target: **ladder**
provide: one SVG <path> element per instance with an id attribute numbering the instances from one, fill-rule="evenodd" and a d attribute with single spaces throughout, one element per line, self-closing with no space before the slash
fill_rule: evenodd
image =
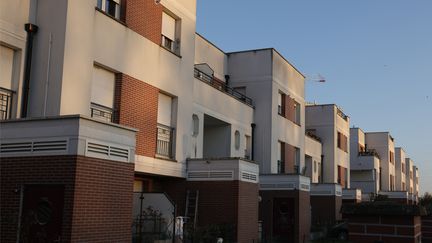
<path id="1" fill-rule="evenodd" d="M 185 216 L 188 217 L 188 224 L 192 226 L 194 231 L 196 227 L 197 218 L 198 214 L 198 206 L 199 190 L 193 191 L 189 191 L 188 189 L 186 197 L 186 203 Z"/>

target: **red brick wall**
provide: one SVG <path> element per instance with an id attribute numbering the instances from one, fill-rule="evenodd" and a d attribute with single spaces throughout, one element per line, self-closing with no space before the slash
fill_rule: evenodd
<path id="1" fill-rule="evenodd" d="M 199 200 L 198 217 L 197 226 L 203 226 L 224 224 L 229 225 L 236 225 L 237 242 L 257 242 L 258 238 L 258 185 L 239 181 L 221 181 L 195 182 L 180 180 L 166 180 L 161 182 L 164 191 L 173 199 L 177 206 L 177 215 L 184 215 L 185 211 L 185 202 L 187 190 L 194 191 L 199 190 Z"/>
<path id="2" fill-rule="evenodd" d="M 66 242 L 70 241 L 73 204 L 72 203 L 74 196 L 74 179 L 75 165 L 76 161 L 74 156 L 55 156 L 50 157 L 32 157 L 10 158 L 1 158 L 0 169 L 0 189 L 1 187 L 0 202 L 1 205 L 0 210 L 1 219 L 0 228 L 0 242 L 5 243 L 12 242 L 16 242 L 17 230 L 19 217 L 20 197 L 20 191 L 22 185 L 39 183 L 42 184 L 63 184 L 65 189 L 64 197 L 62 237 Z"/>
<path id="3" fill-rule="evenodd" d="M 157 121 L 158 99 L 159 90 L 156 88 L 144 82 L 124 74 L 120 74 L 121 78 L 116 83 L 116 88 L 120 90 L 116 96 L 116 104 L 118 115 L 118 119 L 119 124 L 128 126 L 139 129 L 136 136 L 136 154 L 145 156 L 154 157 L 156 150 L 157 128 Z"/>
<path id="4" fill-rule="evenodd" d="M 258 201 L 259 191 L 258 184 L 249 183 L 243 182 L 239 182 L 239 188 L 238 211 L 238 242 L 257 242 L 258 236 Z"/>
<path id="5" fill-rule="evenodd" d="M 428 215 L 430 216 L 423 216 L 422 219 L 422 243 L 432 243 L 432 215 Z"/>
<path id="6" fill-rule="evenodd" d="M 272 234 L 273 230 L 273 202 L 275 198 L 293 198 L 295 203 L 294 207 L 295 217 L 295 225 L 294 242 L 302 242 L 309 240 L 310 226 L 310 219 L 311 215 L 310 210 L 310 199 L 309 192 L 300 191 L 296 190 L 284 190 L 286 191 L 278 190 L 273 191 L 267 190 L 265 191 L 260 191 L 261 201 L 259 208 L 259 218 L 262 222 L 263 230 L 263 235 L 266 242 L 272 242 L 273 238 Z"/>
<path id="7" fill-rule="evenodd" d="M 421 231 L 421 224 L 419 216 L 379 216 L 357 215 L 343 215 L 348 220 L 349 238 L 352 242 L 372 243 L 379 241 L 397 243 L 417 243 L 419 239 L 419 235 Z"/>
<path id="8" fill-rule="evenodd" d="M 160 46 L 161 43 L 162 17 L 163 6 L 160 4 L 155 4 L 155 0 L 126 0 L 126 11 L 125 21 L 128 27 L 139 34 Z"/>
<path id="9" fill-rule="evenodd" d="M 78 156 L 76 164 L 76 171 L 72 228 L 72 242 L 129 242 L 132 236 L 131 231 L 132 220 L 134 165 L 131 163 L 117 162 Z"/>
<path id="10" fill-rule="evenodd" d="M 333 225 L 336 221 L 341 219 L 340 211 L 342 203 L 342 197 L 338 196 L 310 196 L 311 205 L 312 211 L 312 224 L 327 225 Z"/>
<path id="11" fill-rule="evenodd" d="M 40 156 L 37 157 L 1 158 L 0 169 L 1 207 L 0 211 L 2 216 L 0 232 L 0 242 L 16 242 L 17 227 L 20 201 L 20 192 L 15 190 L 26 184 L 52 184 L 65 185 L 62 231 L 62 242 L 113 242 L 126 242 L 131 240 L 132 201 L 133 173 L 134 169 L 133 164 L 88 158 L 79 156 Z"/>

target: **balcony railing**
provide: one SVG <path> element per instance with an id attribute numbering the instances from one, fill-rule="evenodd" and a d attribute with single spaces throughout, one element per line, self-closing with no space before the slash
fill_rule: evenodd
<path id="1" fill-rule="evenodd" d="M 194 70 L 194 77 L 206 83 L 222 92 L 223 92 L 244 103 L 248 105 L 252 106 L 252 99 L 248 97 L 228 86 L 222 81 L 215 78 L 209 75 L 208 75 L 196 68 Z"/>
<path id="2" fill-rule="evenodd" d="M 0 120 L 4 120 L 9 119 L 11 118 L 12 104 L 12 100 L 14 91 L 0 87 Z"/>
<path id="3" fill-rule="evenodd" d="M 91 103 L 90 110 L 91 108 L 91 117 L 100 120 L 108 122 L 113 122 L 113 116 L 114 112 L 112 108 L 101 105 L 95 103 Z"/>
<path id="4" fill-rule="evenodd" d="M 157 127 L 157 141 L 156 154 L 159 156 L 170 159 L 173 159 L 173 142 L 174 128 L 162 124 L 158 124 Z"/>
<path id="5" fill-rule="evenodd" d="M 374 156 L 378 158 L 380 158 L 378 152 L 374 149 L 368 149 L 364 151 L 360 151 L 358 154 L 358 156 Z"/>
<path id="6" fill-rule="evenodd" d="M 285 165 L 284 161 L 278 160 L 277 163 L 277 172 L 278 174 L 282 174 L 285 173 Z"/>

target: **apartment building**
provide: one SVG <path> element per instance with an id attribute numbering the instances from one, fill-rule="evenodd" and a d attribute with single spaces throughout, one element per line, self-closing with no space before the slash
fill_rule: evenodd
<path id="1" fill-rule="evenodd" d="M 408 193 L 409 197 L 409 201 L 412 203 L 414 203 L 418 200 L 417 199 L 414 192 L 414 185 L 415 187 L 414 180 L 414 162 L 411 158 L 407 158 L 405 159 L 406 169 L 406 189 Z"/>
<path id="2" fill-rule="evenodd" d="M 322 177 L 322 181 L 311 185 L 311 198 L 312 224 L 325 224 L 330 225 L 341 219 L 340 208 L 342 204 L 342 190 L 350 188 L 349 139 L 349 117 L 344 114 L 340 108 L 333 104 L 324 105 L 308 104 L 306 107 L 306 133 L 318 137 L 322 145 L 322 166 L 321 171 Z"/>
<path id="3" fill-rule="evenodd" d="M 279 53 L 273 49 L 261 49 L 228 53 L 229 83 L 238 91 L 253 99 L 255 108 L 254 121 L 253 156 L 255 160 L 260 162 L 260 219 L 266 242 L 278 239 L 293 242 L 298 242 L 308 238 L 310 223 L 310 210 L 309 201 L 310 179 L 304 176 L 306 172 L 305 163 L 305 131 L 304 76 Z"/>
<path id="4" fill-rule="evenodd" d="M 340 108 L 333 104 L 327 105 L 310 105 L 306 106 L 306 130 L 311 133 L 321 138 L 323 158 L 323 183 L 338 183 L 344 188 L 350 188 L 350 166 L 349 162 L 350 158 L 349 143 L 349 117 L 343 113 Z"/>
<path id="5" fill-rule="evenodd" d="M 418 202 L 419 194 L 420 194 L 419 187 L 419 170 L 417 166 L 413 166 L 413 192 L 415 200 L 415 204 L 416 203 Z"/>
<path id="6" fill-rule="evenodd" d="M 363 200 L 368 201 L 371 194 L 378 194 L 379 190 L 380 174 L 380 158 L 376 150 L 366 147 L 365 136 L 364 131 L 360 128 L 350 128 L 350 151 L 351 187 L 356 188 L 360 188 L 362 191 L 362 196 Z"/>
<path id="7" fill-rule="evenodd" d="M 168 240 L 174 238 L 173 222 L 187 217 L 188 227 L 204 229 L 208 225 L 230 226 L 232 240 L 243 242 L 258 240 L 258 165 L 252 161 L 252 131 L 253 107 L 251 99 L 233 90 L 222 79 L 226 73 L 224 54 L 195 35 L 195 1 L 88 1 L 53 1 L 3 1 L 1 8 L 12 10 L 1 16 L 1 100 L 2 130 L 1 135 L 2 179 L 1 183 L 2 203 L 2 215 L 9 220 L 2 220 L 2 241 L 33 238 L 43 227 L 26 230 L 31 222 L 32 212 L 40 207 L 53 207 L 55 227 L 49 230 L 48 240 L 81 241 L 100 240 L 126 242 L 147 232 L 140 216 L 160 212 L 161 228 L 153 234 L 154 240 Z M 211 73 L 203 66 L 193 64 L 207 63 L 215 72 Z"/>
<path id="8" fill-rule="evenodd" d="M 395 147 L 395 177 L 396 191 L 407 191 L 406 184 L 406 167 L 405 162 L 406 158 L 406 154 L 403 148 L 399 147 Z"/>
<path id="9" fill-rule="evenodd" d="M 380 176 L 379 191 L 396 191 L 395 182 L 395 152 L 394 139 L 389 132 L 365 132 L 365 143 L 367 149 L 374 149 L 378 154 L 380 158 Z"/>

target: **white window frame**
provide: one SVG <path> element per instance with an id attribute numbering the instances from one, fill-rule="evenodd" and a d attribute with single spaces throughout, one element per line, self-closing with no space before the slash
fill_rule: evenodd
<path id="1" fill-rule="evenodd" d="M 112 18 L 120 19 L 120 11 L 121 7 L 120 0 L 97 0 L 97 8 L 98 8 L 104 12 L 108 15 L 114 17 Z M 109 5 L 108 6 L 107 2 L 110 2 L 116 5 L 115 9 L 115 13 L 114 16 L 110 14 L 109 13 L 108 9 L 107 9 Z"/>

